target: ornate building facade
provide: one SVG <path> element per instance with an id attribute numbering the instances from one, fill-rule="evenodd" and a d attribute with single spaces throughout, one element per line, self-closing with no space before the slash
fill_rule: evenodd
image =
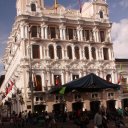
<path id="1" fill-rule="evenodd" d="M 7 92 L 6 97 L 1 101 L 4 103 L 7 101 L 11 101 L 11 110 L 14 110 L 18 112 L 32 109 L 31 102 L 31 90 L 30 85 L 33 84 L 34 88 L 33 92 L 34 104 L 35 109 L 39 109 L 41 107 L 48 111 L 52 111 L 52 105 L 54 100 L 56 103 L 57 97 L 47 97 L 45 92 L 53 86 L 57 86 L 66 83 L 75 79 L 86 75 L 92 72 L 105 79 L 111 74 L 111 82 L 117 82 L 117 76 L 116 69 L 115 60 L 113 52 L 113 45 L 111 39 L 111 30 L 112 24 L 109 18 L 109 13 L 108 6 L 105 0 L 93 0 L 90 2 L 84 2 L 81 12 L 78 10 L 68 9 L 61 5 L 57 4 L 57 8 L 46 8 L 44 5 L 44 1 L 40 0 L 17 0 L 16 5 L 17 10 L 17 14 L 16 19 L 12 27 L 12 31 L 9 36 L 3 60 L 5 67 L 5 79 L 1 87 L 1 91 L 5 92 L 5 88 L 9 88 L 8 84 L 12 85 L 12 88 Z M 91 94 L 92 99 L 99 98 L 97 95 Z M 105 97 L 113 95 L 111 92 L 107 93 Z M 86 105 L 86 108 L 89 108 L 89 105 Z M 48 102 L 48 98 L 53 100 L 49 101 Z M 107 99 L 111 99 L 110 97 Z"/>

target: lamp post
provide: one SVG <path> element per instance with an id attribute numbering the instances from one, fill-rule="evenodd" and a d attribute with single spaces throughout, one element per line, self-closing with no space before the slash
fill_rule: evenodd
<path id="1" fill-rule="evenodd" d="M 31 105 L 32 113 L 34 113 L 34 100 L 33 87 L 32 74 L 32 63 L 31 52 L 32 48 L 31 50 L 30 36 L 31 32 L 31 27 L 29 27 L 29 41 L 28 39 L 29 45 L 29 85 L 31 92 Z"/>

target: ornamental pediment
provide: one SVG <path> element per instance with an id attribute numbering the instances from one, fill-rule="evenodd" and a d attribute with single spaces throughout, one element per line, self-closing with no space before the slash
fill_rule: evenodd
<path id="1" fill-rule="evenodd" d="M 51 67 L 54 69 L 62 69 L 62 65 L 58 63 L 56 63 Z"/>
<path id="2" fill-rule="evenodd" d="M 76 16 L 77 14 L 78 13 L 74 10 L 68 9 L 66 10 L 64 15 L 67 16 Z"/>

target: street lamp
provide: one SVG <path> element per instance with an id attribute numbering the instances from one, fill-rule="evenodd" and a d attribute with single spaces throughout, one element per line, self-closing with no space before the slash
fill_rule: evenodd
<path id="1" fill-rule="evenodd" d="M 34 113 L 34 100 L 33 87 L 32 74 L 32 63 L 31 52 L 32 48 L 31 50 L 30 36 L 31 32 L 31 27 L 29 27 L 29 41 L 28 39 L 29 45 L 29 85 L 31 92 L 31 105 L 32 113 Z"/>

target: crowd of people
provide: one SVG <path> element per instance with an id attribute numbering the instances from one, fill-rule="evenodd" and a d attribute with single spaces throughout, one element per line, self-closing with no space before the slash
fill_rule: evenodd
<path id="1" fill-rule="evenodd" d="M 21 112 L 18 115 L 14 112 L 13 112 L 9 120 L 9 128 L 33 128 L 37 127 L 48 128 L 59 128 L 58 125 L 59 122 L 63 122 L 64 123 L 69 121 L 70 122 L 71 122 L 79 128 L 89 128 L 88 126 L 93 119 L 94 124 L 94 128 L 109 128 L 108 125 L 110 121 L 114 122 L 116 128 L 120 128 L 121 126 L 125 126 L 125 124 L 123 121 L 124 113 L 122 109 L 113 109 L 112 111 L 108 110 L 103 107 L 102 107 L 95 113 L 93 113 L 86 110 L 84 111 L 79 110 L 72 112 L 69 113 L 65 111 L 60 112 L 58 111 L 54 111 L 51 113 L 47 113 L 46 111 L 41 113 L 33 113 L 33 114 L 29 111 L 28 113 L 27 111 Z M 0 118 L 0 128 L 6 128 L 4 121 L 4 118 Z M 125 115 L 126 117 L 126 112 Z"/>

